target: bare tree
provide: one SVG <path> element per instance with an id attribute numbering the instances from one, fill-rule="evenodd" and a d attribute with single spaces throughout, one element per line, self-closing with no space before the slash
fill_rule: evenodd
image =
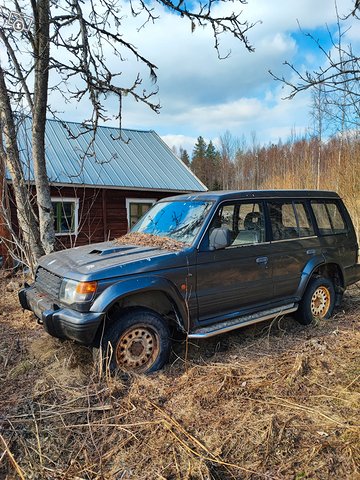
<path id="1" fill-rule="evenodd" d="M 34 259 L 38 258 L 43 252 L 41 247 L 39 231 L 37 224 L 37 219 L 32 206 L 29 196 L 20 159 L 18 145 L 16 139 L 16 131 L 14 119 L 9 98 L 6 93 L 6 87 L 4 81 L 4 76 L 2 68 L 0 66 L 0 104 L 2 111 L 2 130 L 4 137 L 4 143 L 0 134 L 0 149 L 1 163 L 6 165 L 12 178 L 17 208 L 19 226 L 23 236 L 24 241 L 27 246 L 26 250 L 30 252 L 25 257 L 30 267 L 34 264 Z"/>
<path id="2" fill-rule="evenodd" d="M 225 133 L 220 136 L 220 161 L 222 178 L 221 179 L 221 188 L 226 190 L 233 187 L 234 174 L 233 176 L 234 165 L 237 147 L 237 140 L 228 129 Z"/>
<path id="3" fill-rule="evenodd" d="M 349 197 L 342 183 L 342 176 L 345 170 L 349 173 L 347 162 L 347 140 L 350 134 L 355 139 L 360 126 L 360 57 L 351 44 L 346 40 L 349 28 L 346 22 L 351 16 L 360 21 L 360 1 L 354 1 L 354 5 L 349 14 L 341 17 L 336 2 L 337 27 L 334 33 L 328 27 L 328 35 L 330 42 L 330 48 L 324 47 L 321 41 L 309 33 L 305 34 L 318 48 L 322 55 L 322 66 L 313 71 L 302 71 L 289 62 L 285 62 L 292 74 L 291 79 L 284 76 L 280 77 L 270 72 L 273 78 L 285 84 L 291 90 L 287 97 L 291 99 L 300 93 L 308 90 L 312 90 L 312 115 L 315 126 L 314 132 L 317 140 L 317 159 L 315 167 L 316 175 L 316 187 L 318 188 L 324 185 L 342 191 Z M 338 148 L 336 162 L 331 162 L 331 167 L 336 169 L 337 175 L 331 176 L 326 168 L 328 161 L 323 152 L 324 144 L 321 139 L 325 136 L 330 138 L 334 133 L 337 137 L 337 142 L 333 141 L 332 147 Z M 348 182 L 348 188 L 352 191 L 358 190 Z M 332 184 L 329 184 L 329 178 L 332 178 Z"/>
<path id="4" fill-rule="evenodd" d="M 322 147 L 324 128 L 324 101 L 322 88 L 321 84 L 313 88 L 312 94 L 312 104 L 310 114 L 313 120 L 314 126 L 314 136 L 316 140 L 317 144 L 317 154 L 315 182 L 315 188 L 319 189 L 320 187 L 321 155 L 322 157 Z"/>
<path id="5" fill-rule="evenodd" d="M 323 98 L 322 103 L 327 106 L 334 120 L 341 124 L 343 129 L 345 124 L 348 128 L 358 128 L 360 115 L 360 57 L 353 49 L 352 45 L 346 42 L 346 36 L 348 29 L 345 22 L 351 15 L 360 20 L 360 4 L 356 0 L 354 7 L 348 15 L 344 17 L 340 16 L 336 3 L 335 4 L 337 19 L 337 28 L 334 35 L 328 27 L 328 32 L 331 48 L 324 47 L 320 40 L 315 37 L 310 33 L 304 33 L 318 48 L 322 54 L 323 64 L 317 70 L 311 71 L 307 70 L 303 71 L 299 69 L 293 64 L 287 61 L 283 63 L 288 66 L 293 74 L 291 80 L 284 76 L 280 77 L 270 71 L 274 79 L 281 82 L 290 88 L 290 92 L 286 98 L 290 99 L 301 92 L 315 88 L 320 91 Z"/>
<path id="6" fill-rule="evenodd" d="M 138 73 L 126 81 L 121 67 L 116 72 L 110 68 L 109 55 L 116 59 L 119 66 L 129 56 L 145 68 L 154 84 L 157 80 L 156 65 L 123 36 L 123 24 L 126 20 L 123 10 L 127 7 L 133 17 L 143 18 L 142 27 L 158 20 L 156 5 L 143 0 L 126 4 L 116 0 L 104 0 L 84 2 L 80 0 L 32 0 L 29 8 L 26 0 L 10 0 L 2 10 L 0 40 L 7 52 L 7 60 L 0 65 L 0 99 L 1 121 L 5 142 L 1 151 L 12 179 L 22 237 L 28 248 L 33 264 L 41 254 L 53 251 L 55 239 L 50 191 L 46 165 L 45 138 L 46 115 L 50 113 L 57 118 L 59 114 L 52 100 L 57 94 L 57 103 L 62 96 L 64 102 L 88 101 L 90 106 L 88 119 L 84 119 L 83 132 L 68 131 L 70 138 L 76 138 L 84 132 L 93 131 L 92 140 L 84 152 L 83 159 L 92 154 L 98 124 L 112 118 L 105 107 L 107 98 L 112 97 L 117 102 L 118 111 L 115 117 L 119 124 L 121 139 L 122 105 L 123 97 L 129 96 L 158 113 L 160 108 L 157 98 L 157 89 L 155 84 L 148 91 L 143 85 L 143 77 Z M 158 4 L 182 19 L 189 21 L 193 32 L 197 26 L 209 26 L 219 58 L 227 57 L 230 53 L 221 51 L 221 35 L 230 35 L 241 42 L 248 51 L 254 51 L 247 37 L 247 32 L 255 25 L 242 18 L 241 12 L 222 16 L 213 15 L 213 8 L 219 0 L 208 0 L 198 5 L 168 0 L 158 0 Z M 21 164 L 21 156 L 17 143 L 16 132 L 19 110 L 32 116 L 32 153 L 37 209 L 30 203 Z M 245 5 L 247 0 L 237 0 L 236 4 Z"/>

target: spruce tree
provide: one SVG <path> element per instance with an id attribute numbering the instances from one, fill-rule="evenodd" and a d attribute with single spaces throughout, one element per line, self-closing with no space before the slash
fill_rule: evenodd
<path id="1" fill-rule="evenodd" d="M 207 171 L 206 159 L 207 145 L 205 141 L 202 136 L 199 136 L 193 150 L 191 168 L 195 175 L 207 186 L 207 174 L 206 169 Z"/>
<path id="2" fill-rule="evenodd" d="M 220 172 L 221 166 L 220 155 L 216 148 L 210 139 L 210 141 L 206 150 L 206 185 L 212 190 L 219 190 L 221 187 L 220 178 L 221 180 L 221 170 Z"/>
<path id="3" fill-rule="evenodd" d="M 179 151 L 180 157 L 180 158 L 185 165 L 189 167 L 190 167 L 190 158 L 188 153 L 187 150 L 180 147 Z"/>

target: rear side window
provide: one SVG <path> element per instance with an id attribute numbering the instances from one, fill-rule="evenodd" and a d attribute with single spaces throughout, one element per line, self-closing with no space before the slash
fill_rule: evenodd
<path id="1" fill-rule="evenodd" d="M 283 226 L 288 229 L 291 228 L 296 230 L 297 229 L 297 225 L 295 212 L 292 203 L 285 203 L 281 206 L 282 222 Z"/>
<path id="2" fill-rule="evenodd" d="M 307 207 L 303 202 L 294 202 L 294 205 L 297 217 L 298 222 L 299 236 L 302 237 L 312 236 L 315 234 L 313 225 L 312 225 Z"/>
<path id="3" fill-rule="evenodd" d="M 330 202 L 312 201 L 311 203 L 312 207 L 320 233 L 323 235 L 336 234 L 343 233 L 347 231 L 347 229 L 339 208 L 338 204 L 334 202 Z"/>
<path id="4" fill-rule="evenodd" d="M 314 235 L 314 229 L 311 223 L 310 217 L 305 203 L 300 201 L 287 201 L 281 202 L 275 201 L 273 202 L 268 202 L 269 211 L 272 233 L 273 240 L 280 240 L 306 237 Z"/>

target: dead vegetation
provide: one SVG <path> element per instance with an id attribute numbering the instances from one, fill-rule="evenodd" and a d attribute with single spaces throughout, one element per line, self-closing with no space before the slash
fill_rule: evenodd
<path id="1" fill-rule="evenodd" d="M 155 235 L 135 232 L 130 232 L 125 235 L 118 238 L 114 240 L 115 244 L 122 245 L 134 245 L 155 247 L 161 249 L 173 251 L 179 251 L 185 248 L 187 244 L 167 237 L 163 237 Z"/>
<path id="2" fill-rule="evenodd" d="M 51 338 L 31 321 L 31 314 L 23 313 L 17 304 L 15 291 L 8 291 L 4 280 L 0 288 L 1 368 L 1 401 L 0 477 L 7 479 L 134 479 L 138 480 L 273 479 L 360 479 L 360 417 L 359 412 L 360 348 L 360 291 L 355 287 L 345 296 L 343 308 L 329 321 L 307 328 L 298 325 L 289 317 L 248 328 L 233 334 L 190 345 L 186 372 L 184 360 L 184 345 L 180 342 L 175 345 L 171 363 L 161 372 L 151 376 L 124 376 L 114 379 L 91 365 L 91 354 L 86 348 Z"/>

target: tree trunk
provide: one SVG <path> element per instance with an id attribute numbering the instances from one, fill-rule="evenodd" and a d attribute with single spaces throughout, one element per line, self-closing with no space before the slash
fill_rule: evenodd
<path id="1" fill-rule="evenodd" d="M 37 34 L 35 40 L 35 71 L 34 94 L 32 117 L 32 152 L 39 218 L 41 244 L 46 254 L 53 251 L 55 238 L 52 206 L 51 201 L 50 188 L 46 169 L 45 146 L 45 130 L 48 92 L 49 62 L 50 47 L 49 46 L 49 0 L 39 0 L 37 3 L 37 15 L 35 19 L 35 27 Z"/>
<path id="2" fill-rule="evenodd" d="M 12 180 L 17 208 L 17 213 L 19 225 L 25 243 L 27 260 L 29 266 L 33 269 L 37 260 L 44 252 L 41 246 L 37 223 L 37 219 L 29 199 L 26 182 L 25 182 L 16 139 L 16 133 L 15 124 L 5 82 L 4 73 L 0 65 L 0 104 L 6 152 L 6 164 L 11 176 Z"/>
<path id="3" fill-rule="evenodd" d="M 0 267 L 6 268 L 10 268 L 10 259 L 9 250 L 11 237 L 6 220 L 6 216 L 8 215 L 9 211 L 7 199 L 6 183 L 5 162 L 5 155 L 2 153 L 3 149 L 1 144 L 3 139 L 0 137 L 0 257 L 2 257 L 2 265 L 0 261 Z M 1 128 L 0 129 L 0 133 L 1 137 L 2 137 Z"/>

